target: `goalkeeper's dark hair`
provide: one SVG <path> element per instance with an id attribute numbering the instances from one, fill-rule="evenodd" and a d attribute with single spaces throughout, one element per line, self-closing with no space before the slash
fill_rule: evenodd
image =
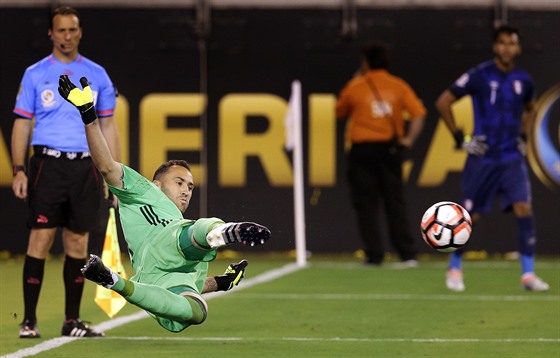
<path id="1" fill-rule="evenodd" d="M 518 36 L 518 38 L 520 38 L 520 34 L 518 28 L 514 26 L 506 24 L 504 24 L 499 26 L 494 29 L 493 38 L 493 43 L 496 43 L 500 35 L 504 33 L 509 35 L 513 35 L 514 34 Z"/>
<path id="2" fill-rule="evenodd" d="M 159 180 L 169 169 L 170 168 L 175 165 L 180 166 L 186 168 L 191 173 L 191 169 L 189 163 L 184 160 L 169 160 L 158 167 L 153 176 L 153 180 Z"/>
<path id="3" fill-rule="evenodd" d="M 362 48 L 362 55 L 368 64 L 370 69 L 387 69 L 389 64 L 388 51 L 388 46 L 384 43 L 378 42 L 368 44 Z"/>
<path id="4" fill-rule="evenodd" d="M 50 20 L 50 27 L 48 28 L 52 29 L 53 27 L 53 20 L 55 16 L 60 15 L 66 16 L 71 15 L 73 15 L 77 17 L 80 25 L 81 27 L 81 20 L 79 14 L 79 13 L 75 8 L 68 6 L 61 6 L 52 10 Z"/>

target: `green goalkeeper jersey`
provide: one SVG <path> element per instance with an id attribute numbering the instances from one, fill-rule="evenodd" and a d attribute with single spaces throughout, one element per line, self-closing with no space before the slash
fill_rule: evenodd
<path id="1" fill-rule="evenodd" d="M 215 250 L 208 252 L 205 256 L 187 258 L 179 243 L 179 236 L 182 230 L 192 228 L 196 221 L 184 219 L 182 213 L 172 201 L 154 184 L 134 170 L 122 164 L 123 172 L 123 189 L 109 186 L 111 191 L 119 200 L 119 215 L 125 239 L 128 245 L 132 266 L 135 271 L 132 281 L 156 285 L 168 289 L 178 286 L 189 286 L 201 293 L 207 274 L 208 264 L 216 255 Z M 205 229 L 199 232 L 205 235 Z M 210 225 L 215 221 L 210 220 Z"/>

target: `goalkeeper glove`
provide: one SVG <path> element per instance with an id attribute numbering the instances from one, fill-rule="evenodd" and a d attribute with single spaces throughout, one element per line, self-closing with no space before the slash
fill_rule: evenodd
<path id="1" fill-rule="evenodd" d="M 236 264 L 230 264 L 226 270 L 223 276 L 216 276 L 214 277 L 217 283 L 217 291 L 227 291 L 231 290 L 234 286 L 238 285 L 241 280 L 244 276 L 244 272 L 248 263 L 245 259 Z"/>
<path id="2" fill-rule="evenodd" d="M 486 136 L 482 135 L 476 135 L 478 136 L 473 136 L 470 140 L 463 142 L 462 147 L 470 154 L 481 157 L 485 155 L 489 147 L 486 141 Z"/>
<path id="3" fill-rule="evenodd" d="M 465 137 L 462 130 L 458 130 L 452 134 L 456 144 L 455 148 L 459 149 L 463 148 L 470 154 L 477 156 L 484 156 L 486 153 L 489 147 L 486 141 L 486 136 L 482 135 L 473 136 L 473 138 Z"/>
<path id="4" fill-rule="evenodd" d="M 58 91 L 62 97 L 73 105 L 79 110 L 83 123 L 87 125 L 87 124 L 91 123 L 97 119 L 97 117 L 93 102 L 93 97 L 92 92 L 86 77 L 83 77 L 79 80 L 83 90 L 78 89 L 70 80 L 67 75 L 61 75 L 59 79 L 59 84 Z"/>

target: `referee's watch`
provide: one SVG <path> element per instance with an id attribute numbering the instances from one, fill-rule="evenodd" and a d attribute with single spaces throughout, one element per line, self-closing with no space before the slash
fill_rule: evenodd
<path id="1" fill-rule="evenodd" d="M 13 176 L 16 176 L 17 173 L 21 171 L 24 171 L 22 172 L 26 173 L 26 166 L 24 165 L 14 165 L 13 168 Z"/>

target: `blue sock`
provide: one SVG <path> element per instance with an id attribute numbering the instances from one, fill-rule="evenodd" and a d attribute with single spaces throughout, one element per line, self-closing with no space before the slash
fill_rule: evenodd
<path id="1" fill-rule="evenodd" d="M 522 272 L 522 274 L 531 273 L 535 272 L 534 271 L 534 255 L 529 255 L 521 254 L 520 256 L 520 260 Z"/>
<path id="2" fill-rule="evenodd" d="M 462 262 L 463 250 L 460 249 L 451 253 L 448 268 L 451 269 L 456 269 L 461 270 L 462 268 Z"/>
<path id="3" fill-rule="evenodd" d="M 530 217 L 525 217 L 517 218 L 518 232 L 520 259 L 522 274 L 534 272 L 535 243 L 536 243 L 535 232 L 533 217 L 529 216 Z"/>

